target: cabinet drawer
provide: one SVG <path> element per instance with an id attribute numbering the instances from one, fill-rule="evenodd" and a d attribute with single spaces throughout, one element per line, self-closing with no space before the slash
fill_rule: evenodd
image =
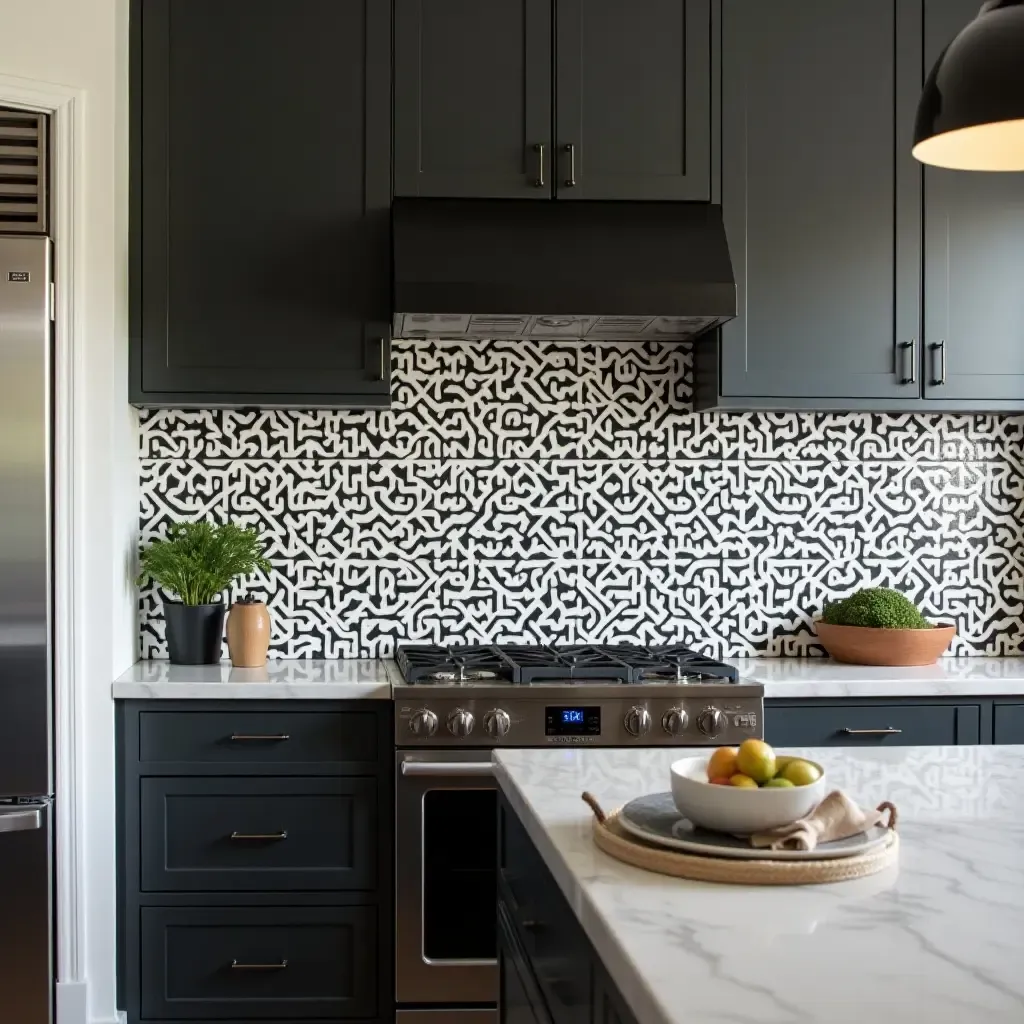
<path id="1" fill-rule="evenodd" d="M 261 764 L 282 766 L 308 763 L 325 764 L 375 763 L 377 756 L 377 719 L 374 711 L 327 712 L 239 711 L 140 711 L 139 716 L 139 761 L 147 762 L 206 763 L 220 766 Z"/>
<path id="2" fill-rule="evenodd" d="M 994 719 L 993 740 L 994 744 L 1024 744 L 1024 704 L 998 704 L 994 704 Z"/>
<path id="3" fill-rule="evenodd" d="M 377 885 L 376 814 L 376 781 L 368 778 L 210 778 L 142 778 L 141 782 L 141 878 L 143 891 L 373 890 Z"/>
<path id="4" fill-rule="evenodd" d="M 834 705 L 802 706 L 797 707 L 770 705 L 765 709 L 765 738 L 771 744 L 781 746 L 949 745 L 980 742 L 980 708 L 976 705 L 905 705 L 894 703 L 863 705 L 842 703 Z"/>
<path id="5" fill-rule="evenodd" d="M 300 1019 L 373 1017 L 377 1009 L 376 973 L 377 939 L 376 907 L 247 908 L 243 907 L 190 908 L 143 907 L 141 911 L 141 1017 L 157 1019 Z"/>

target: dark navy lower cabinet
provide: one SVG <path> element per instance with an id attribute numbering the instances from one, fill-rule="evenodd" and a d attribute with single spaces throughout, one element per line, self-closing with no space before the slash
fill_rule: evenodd
<path id="1" fill-rule="evenodd" d="M 377 889 L 376 782 L 373 778 L 142 778 L 141 783 L 141 884 L 145 891 L 373 890 Z"/>
<path id="2" fill-rule="evenodd" d="M 393 944 L 393 807 L 392 708 L 390 702 L 148 701 L 122 701 L 118 707 L 118 972 L 119 1002 L 130 1024 L 234 1021 L 381 1024 L 394 1019 Z"/>
<path id="3" fill-rule="evenodd" d="M 993 743 L 998 744 L 1024 744 L 1024 702 L 1008 703 L 996 702 L 993 711 Z"/>
<path id="4" fill-rule="evenodd" d="M 141 1013 L 145 1019 L 233 1018 L 376 1019 L 379 996 L 373 969 L 377 954 L 377 908 L 373 906 L 280 908 L 227 906 L 206 908 L 143 907 L 141 911 Z"/>
<path id="5" fill-rule="evenodd" d="M 982 742 L 982 717 L 990 715 L 989 702 L 964 699 L 943 701 L 900 699 L 868 701 L 838 699 L 810 702 L 783 700 L 767 700 L 765 711 L 765 739 L 772 744 L 780 746 L 898 746 L 976 744 Z"/>
<path id="6" fill-rule="evenodd" d="M 498 849 L 499 888 L 498 911 L 500 999 L 500 1022 L 506 1024 L 636 1024 L 627 1006 L 605 971 L 575 915 L 514 811 L 503 796 L 499 796 Z"/>

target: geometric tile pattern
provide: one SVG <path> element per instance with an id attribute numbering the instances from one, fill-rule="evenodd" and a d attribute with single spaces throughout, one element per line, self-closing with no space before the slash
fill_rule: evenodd
<path id="1" fill-rule="evenodd" d="M 692 349 L 684 343 L 393 342 L 393 407 L 384 411 L 153 410 L 141 414 L 141 538 L 161 535 L 170 520 L 208 516 L 258 524 L 268 540 L 273 571 L 241 587 L 268 600 L 273 618 L 273 657 L 388 656 L 397 642 L 686 642 L 717 656 L 820 654 L 809 624 L 825 600 L 870 583 L 899 587 L 920 603 L 927 616 L 957 624 L 953 654 L 1020 654 L 1024 631 L 1024 417 L 994 415 L 692 412 Z M 143 657 L 165 655 L 160 597 L 150 588 L 141 594 Z"/>

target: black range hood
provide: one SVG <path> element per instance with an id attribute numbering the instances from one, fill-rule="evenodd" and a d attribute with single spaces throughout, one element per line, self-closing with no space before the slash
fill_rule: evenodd
<path id="1" fill-rule="evenodd" d="M 736 286 L 719 206 L 701 203 L 397 198 L 393 206 L 394 336 L 466 339 L 525 338 L 599 338 L 625 340 L 692 340 L 737 315 Z"/>

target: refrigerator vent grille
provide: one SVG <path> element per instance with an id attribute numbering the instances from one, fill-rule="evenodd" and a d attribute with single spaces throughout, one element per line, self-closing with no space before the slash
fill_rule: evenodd
<path id="1" fill-rule="evenodd" d="M 0 108 L 0 231 L 24 233 L 47 233 L 47 219 L 47 117 L 43 114 Z"/>

